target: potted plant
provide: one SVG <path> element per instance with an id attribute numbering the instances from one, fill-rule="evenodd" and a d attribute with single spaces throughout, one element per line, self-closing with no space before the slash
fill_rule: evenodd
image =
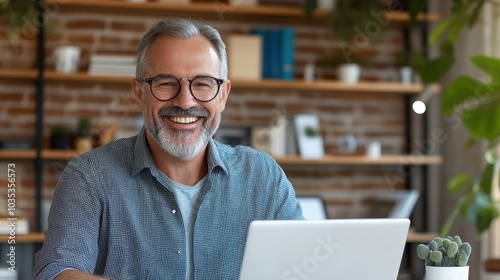
<path id="1" fill-rule="evenodd" d="M 81 120 L 80 118 L 78 125 L 77 136 L 75 140 L 75 148 L 78 154 L 81 154 L 92 150 L 93 148 L 93 139 L 90 134 L 90 119 L 86 118 L 82 118 Z"/>
<path id="2" fill-rule="evenodd" d="M 463 76 L 456 78 L 444 91 L 442 102 L 442 110 L 444 115 L 448 117 L 457 112 L 470 134 L 470 139 L 466 145 L 467 149 L 480 142 L 486 143 L 487 148 L 484 155 L 486 162 L 482 174 L 458 174 L 448 183 L 451 193 L 460 195 L 458 202 L 442 229 L 442 235 L 446 235 L 458 216 L 465 218 L 480 234 L 490 229 L 491 224 L 500 217 L 500 199 L 494 196 L 494 190 L 500 188 L 500 178 L 494 181 L 496 168 L 499 164 L 500 122 L 500 62 L 496 58 L 485 56 L 475 56 L 470 59 L 476 66 L 488 75 L 489 81 L 479 81 L 471 77 Z M 464 29 L 472 27 L 480 20 L 483 8 L 487 5 L 500 5 L 498 0 L 489 0 L 473 1 L 467 0 L 451 0 L 446 4 L 450 6 L 450 14 L 440 22 L 428 38 L 432 48 L 438 46 L 440 52 L 435 56 L 429 58 L 426 54 L 428 50 L 420 50 L 419 54 L 411 56 L 411 66 L 419 76 L 425 88 L 431 84 L 440 81 L 449 71 L 456 61 L 455 47 L 458 39 Z M 407 10 L 413 23 L 418 14 L 426 11 L 427 1 L 401 1 L 402 10 Z M 350 13 L 339 1 L 335 9 L 340 17 Z M 314 9 L 314 0 L 304 0 L 304 9 L 311 14 Z M 362 26 L 362 21 L 357 18 L 350 18 L 356 23 L 351 25 L 351 39 L 354 35 L 352 26 Z M 340 33 L 340 27 L 332 26 L 334 32 Z"/>
<path id="3" fill-rule="evenodd" d="M 8 18 L 9 24 L 9 32 L 8 36 L 11 38 L 19 35 L 21 29 L 25 26 L 29 24 L 33 24 L 32 20 L 34 20 L 37 12 L 36 7 L 39 0 L 27 0 L 23 1 L 15 0 L 5 0 L 0 2 L 0 17 L 4 17 Z"/>
<path id="4" fill-rule="evenodd" d="M 352 84 L 355 84 L 359 82 L 361 76 L 361 72 L 362 68 L 369 65 L 369 59 L 359 54 L 347 56 L 343 55 L 339 49 L 336 53 L 330 55 L 326 55 L 318 58 L 315 62 L 316 67 L 321 68 L 335 68 L 338 80 L 341 82 Z"/>
<path id="5" fill-rule="evenodd" d="M 426 271 L 426 280 L 468 280 L 469 270 L 467 263 L 472 251 L 471 245 L 467 242 L 462 242 L 461 238 L 458 235 L 454 237 L 449 236 L 445 237 L 436 237 L 428 244 L 419 244 L 417 247 L 417 256 L 425 261 Z"/>
<path id="6" fill-rule="evenodd" d="M 483 55 L 475 55 L 469 59 L 473 64 L 487 75 L 487 80 L 481 80 L 468 76 L 460 76 L 454 79 L 444 91 L 442 99 L 442 110 L 445 117 L 459 116 L 470 135 L 470 139 L 466 142 L 465 150 L 479 143 L 485 143 L 487 147 L 484 153 L 485 167 L 480 174 L 471 174 L 463 173 L 455 175 L 449 182 L 448 188 L 452 194 L 459 195 L 459 199 L 442 230 L 442 234 L 445 236 L 458 216 L 463 217 L 467 222 L 475 227 L 478 235 L 490 229 L 491 223 L 500 217 L 500 198 L 495 197 L 495 189 L 499 190 L 500 182 L 498 173 L 500 161 L 500 86 L 500 59 Z M 488 4 L 500 6 L 499 2 L 492 0 L 478 1 L 456 0 L 451 7 L 451 15 L 442 21 L 428 37 L 432 45 L 440 44 L 440 54 L 431 60 L 420 55 L 416 69 L 422 77 L 422 81 L 427 84 L 440 80 L 451 68 L 455 61 L 455 45 L 460 34 L 464 28 L 475 26 L 479 19 L 482 9 Z M 485 267 L 487 272 L 491 267 L 492 263 L 500 264 L 500 261 L 489 254 Z"/>
<path id="7" fill-rule="evenodd" d="M 330 11 L 326 20 L 326 24 L 331 28 L 333 35 L 338 42 L 338 49 L 335 54 L 330 55 L 326 55 L 318 60 L 315 66 L 322 67 L 336 67 L 339 81 L 351 84 L 357 83 L 360 78 L 362 66 L 366 63 L 367 59 L 362 53 L 365 48 L 373 41 L 382 38 L 384 33 L 384 29 L 381 25 L 386 23 L 377 23 L 381 24 L 374 33 L 368 26 L 375 20 L 373 11 L 382 11 L 386 10 L 386 1 L 382 0 L 337 0 L 334 7 Z M 321 8 L 317 0 L 304 0 L 304 13 L 310 17 L 316 8 Z"/>
<path id="8" fill-rule="evenodd" d="M 68 149 L 70 146 L 70 141 L 71 135 L 70 131 L 66 126 L 62 125 L 55 125 L 51 127 L 50 140 L 50 148 L 53 149 Z"/>

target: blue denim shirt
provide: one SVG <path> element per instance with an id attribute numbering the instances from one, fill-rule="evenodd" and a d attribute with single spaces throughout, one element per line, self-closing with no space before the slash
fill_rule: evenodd
<path id="1" fill-rule="evenodd" d="M 71 268 L 115 279 L 183 279 L 186 274 L 186 242 L 182 217 L 172 190 L 162 183 L 160 172 L 154 163 L 147 145 L 143 129 L 138 136 L 113 142 L 70 161 L 61 176 L 55 191 L 43 248 L 36 254 L 34 279 L 46 280 L 52 279 L 62 271 Z M 303 219 L 301 211 L 292 186 L 281 169 L 273 159 L 264 153 L 247 147 L 231 147 L 211 140 L 208 146 L 208 179 L 202 187 L 198 202 L 199 208 L 194 227 L 193 250 L 195 279 L 238 279 L 249 223 L 254 220 L 283 219 Z"/>

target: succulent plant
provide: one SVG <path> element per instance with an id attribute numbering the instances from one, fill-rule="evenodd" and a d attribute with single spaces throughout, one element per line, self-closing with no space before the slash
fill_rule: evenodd
<path id="1" fill-rule="evenodd" d="M 446 237 L 436 237 L 428 244 L 419 244 L 417 247 L 417 253 L 418 257 L 424 260 L 427 266 L 444 266 L 448 267 L 453 266 L 466 266 L 472 250 L 471 245 L 467 242 L 463 242 L 459 236 L 452 237 L 448 236 Z"/>

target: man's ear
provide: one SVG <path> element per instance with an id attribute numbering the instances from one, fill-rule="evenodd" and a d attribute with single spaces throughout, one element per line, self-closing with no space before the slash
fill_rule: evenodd
<path id="1" fill-rule="evenodd" d="M 143 107 L 143 87 L 142 82 L 139 81 L 135 79 L 133 79 L 132 82 L 131 82 L 133 95 L 137 105 L 138 105 L 139 110 L 142 111 Z"/>
<path id="2" fill-rule="evenodd" d="M 221 90 L 221 95 L 219 99 L 220 107 L 222 112 L 225 108 L 225 105 L 227 101 L 231 88 L 231 84 L 230 80 L 227 80 L 223 85 L 222 89 Z"/>

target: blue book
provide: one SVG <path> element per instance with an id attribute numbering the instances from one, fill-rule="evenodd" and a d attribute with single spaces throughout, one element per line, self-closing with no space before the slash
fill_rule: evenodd
<path id="1" fill-rule="evenodd" d="M 281 29 L 272 29 L 268 30 L 269 36 L 269 42 L 268 47 L 269 57 L 268 61 L 270 70 L 270 74 L 269 78 L 276 79 L 281 79 L 282 73 L 281 75 L 282 70 L 281 55 Z"/>
<path id="2" fill-rule="evenodd" d="M 262 78 L 270 78 L 269 51 L 269 33 L 267 29 L 253 28 L 255 29 L 251 29 L 250 34 L 257 35 L 261 36 L 262 40 L 262 61 L 261 66 L 262 64 Z"/>
<path id="3" fill-rule="evenodd" d="M 281 28 L 281 73 L 280 77 L 285 80 L 293 80 L 295 76 L 295 69 L 294 65 L 295 51 L 294 29 L 290 27 Z"/>

